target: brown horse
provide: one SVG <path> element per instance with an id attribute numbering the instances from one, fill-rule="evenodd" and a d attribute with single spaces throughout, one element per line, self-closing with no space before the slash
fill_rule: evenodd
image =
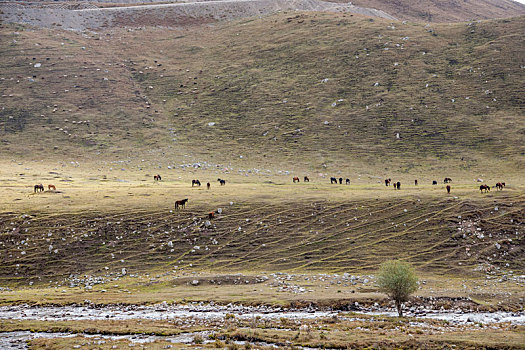
<path id="1" fill-rule="evenodd" d="M 226 183 L 226 181 L 222 179 L 221 180 L 220 178 L 216 180 L 220 183 L 220 186 L 224 186 Z"/>
<path id="2" fill-rule="evenodd" d="M 194 187 L 194 185 L 199 186 L 200 188 L 201 184 L 200 182 L 197 178 L 197 180 L 192 180 L 192 187 Z"/>
<path id="3" fill-rule="evenodd" d="M 310 182 L 309 178 L 306 176 L 304 176 L 304 182 Z"/>
<path id="4" fill-rule="evenodd" d="M 215 217 L 215 213 L 213 211 L 208 214 L 208 219 L 210 219 L 210 220 L 214 218 Z"/>
<path id="5" fill-rule="evenodd" d="M 451 189 L 451 186 L 449 185 L 446 186 L 447 193 L 451 194 L 450 193 Z"/>
<path id="6" fill-rule="evenodd" d="M 293 177 L 293 183 L 297 182 L 301 182 L 300 181 L 299 177 L 295 176 L 297 177 Z"/>
<path id="7" fill-rule="evenodd" d="M 346 185 L 349 185 L 350 183 L 350 179 L 347 178 L 346 181 Z"/>
<path id="8" fill-rule="evenodd" d="M 388 179 L 383 180 L 385 181 L 385 186 L 389 186 L 391 183 L 391 179 L 390 178 Z"/>
<path id="9" fill-rule="evenodd" d="M 480 191 L 482 194 L 484 190 L 486 192 L 490 191 L 490 186 L 486 185 L 480 185 Z"/>
<path id="10" fill-rule="evenodd" d="M 208 181 L 207 183 L 207 189 L 209 190 L 211 186 L 211 185 Z"/>
<path id="11" fill-rule="evenodd" d="M 498 182 L 495 186 L 498 190 L 502 190 L 505 185 L 503 184 L 505 183 Z"/>
<path id="12" fill-rule="evenodd" d="M 49 184 L 48 186 L 48 190 L 52 190 L 56 191 L 56 189 L 55 185 Z"/>
<path id="13" fill-rule="evenodd" d="M 38 185 L 34 185 L 34 192 L 37 192 L 44 191 L 44 186 L 41 184 L 36 184 Z"/>
<path id="14" fill-rule="evenodd" d="M 445 178 L 444 179 L 444 183 L 447 183 L 452 182 L 452 179 L 447 177 Z"/>
<path id="15" fill-rule="evenodd" d="M 156 175 L 154 175 L 154 180 L 156 181 L 160 181 L 161 180 L 161 176 L 158 174 Z"/>
<path id="16" fill-rule="evenodd" d="M 179 200 L 175 201 L 175 210 L 177 210 L 181 208 L 185 208 L 186 203 L 188 202 L 188 198 L 181 200 Z"/>
<path id="17" fill-rule="evenodd" d="M 394 188 L 398 189 L 399 191 L 400 189 L 401 184 L 399 181 L 395 184 Z"/>
<path id="18" fill-rule="evenodd" d="M 416 187 L 418 184 L 418 180 L 416 179 L 414 181 Z"/>

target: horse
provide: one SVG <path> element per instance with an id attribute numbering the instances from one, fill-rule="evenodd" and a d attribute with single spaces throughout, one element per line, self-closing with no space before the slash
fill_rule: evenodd
<path id="1" fill-rule="evenodd" d="M 331 184 L 335 184 L 333 183 L 337 184 L 337 179 L 334 177 L 332 177 L 330 178 Z"/>
<path id="2" fill-rule="evenodd" d="M 300 182 L 299 177 L 295 176 L 297 177 L 293 177 L 293 183 L 298 182 Z"/>
<path id="3" fill-rule="evenodd" d="M 393 184 L 394 189 L 397 189 L 397 184 L 395 181 Z"/>
<path id="4" fill-rule="evenodd" d="M 185 208 L 186 203 L 188 202 L 188 198 L 181 200 L 179 200 L 175 201 L 175 210 L 179 210 L 181 208 Z"/>
<path id="5" fill-rule="evenodd" d="M 192 186 L 193 188 L 195 184 L 196 185 L 200 187 L 201 185 L 200 181 L 198 179 L 196 180 L 192 180 Z"/>
<path id="6" fill-rule="evenodd" d="M 495 186 L 498 190 L 502 190 L 504 186 L 504 183 L 498 182 Z"/>
<path id="7" fill-rule="evenodd" d="M 220 186 L 222 186 L 226 184 L 226 181 L 222 179 L 221 180 L 220 178 L 216 180 L 220 183 Z"/>
<path id="8" fill-rule="evenodd" d="M 490 191 L 490 186 L 486 185 L 480 185 L 480 191 L 482 194 L 484 189 L 485 191 L 486 192 Z"/>
<path id="9" fill-rule="evenodd" d="M 349 185 L 350 183 L 350 179 L 347 178 L 346 181 L 346 185 Z"/>
<path id="10" fill-rule="evenodd" d="M 450 194 L 451 188 L 451 186 L 449 185 L 447 185 L 446 188 L 448 194 Z"/>
<path id="11" fill-rule="evenodd" d="M 433 180 L 432 183 L 432 185 L 437 185 L 438 184 L 436 180 Z"/>
<path id="12" fill-rule="evenodd" d="M 452 182 L 452 179 L 447 177 L 445 178 L 444 179 L 444 183 L 447 183 Z"/>
<path id="13" fill-rule="evenodd" d="M 343 179 L 341 176 L 339 179 L 339 184 L 342 184 L 343 180 Z"/>
<path id="14" fill-rule="evenodd" d="M 154 180 L 156 181 L 160 181 L 161 180 L 161 176 L 158 174 L 156 175 L 154 175 Z"/>
<path id="15" fill-rule="evenodd" d="M 304 176 L 304 182 L 310 182 L 309 178 L 306 176 Z"/>
<path id="16" fill-rule="evenodd" d="M 398 180 L 397 184 L 397 188 L 399 191 L 401 184 Z"/>
<path id="17" fill-rule="evenodd" d="M 207 189 L 209 190 L 211 186 L 211 185 L 208 181 L 207 183 Z"/>
<path id="18" fill-rule="evenodd" d="M 389 186 L 391 183 L 391 179 L 390 178 L 388 179 L 383 180 L 385 181 L 385 186 Z"/>
<path id="19" fill-rule="evenodd" d="M 418 184 L 418 180 L 416 179 L 414 181 L 416 187 Z"/>
<path id="20" fill-rule="evenodd" d="M 48 186 L 48 190 L 52 190 L 56 191 L 56 189 L 55 185 L 49 184 Z"/>
<path id="21" fill-rule="evenodd" d="M 34 185 L 34 192 L 37 192 L 44 191 L 44 186 L 41 184 L 36 184 L 38 185 Z"/>
<path id="22" fill-rule="evenodd" d="M 215 213 L 213 211 L 208 214 L 208 219 L 210 219 L 210 220 L 214 218 L 215 217 Z"/>

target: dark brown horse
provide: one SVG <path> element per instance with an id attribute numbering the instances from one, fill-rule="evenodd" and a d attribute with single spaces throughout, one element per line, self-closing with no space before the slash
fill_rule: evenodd
<path id="1" fill-rule="evenodd" d="M 418 184 L 418 180 L 416 179 L 414 181 L 416 187 Z"/>
<path id="2" fill-rule="evenodd" d="M 220 186 L 224 186 L 226 183 L 226 181 L 222 179 L 221 180 L 220 178 L 216 180 L 220 183 Z"/>
<path id="3" fill-rule="evenodd" d="M 447 183 L 452 182 L 452 179 L 447 177 L 445 178 L 444 179 L 444 183 Z"/>
<path id="4" fill-rule="evenodd" d="M 390 178 L 388 179 L 383 180 L 385 181 L 385 186 L 389 186 L 391 183 L 391 179 Z"/>
<path id="5" fill-rule="evenodd" d="M 490 186 L 486 185 L 480 185 L 480 191 L 482 194 L 484 190 L 486 192 L 490 191 Z"/>
<path id="6" fill-rule="evenodd" d="M 343 180 L 343 179 L 341 176 L 339 179 L 339 184 L 342 184 Z"/>
<path id="7" fill-rule="evenodd" d="M 161 180 L 161 176 L 158 174 L 156 175 L 154 175 L 154 180 L 156 181 L 160 181 Z"/>
<path id="8" fill-rule="evenodd" d="M 401 183 L 398 181 L 395 185 L 394 189 L 395 188 L 398 190 L 400 190 Z"/>
<path id="9" fill-rule="evenodd" d="M 207 189 L 209 190 L 211 186 L 211 185 L 208 181 L 207 183 Z"/>
<path id="10" fill-rule="evenodd" d="M 335 184 L 333 183 L 337 184 L 337 179 L 334 177 L 332 177 L 330 178 L 331 184 Z"/>
<path id="11" fill-rule="evenodd" d="M 304 182 L 310 182 L 309 178 L 306 176 L 304 176 Z"/>
<path id="12" fill-rule="evenodd" d="M 41 184 L 36 184 L 38 185 L 34 185 L 34 192 L 37 192 L 44 191 L 44 186 Z"/>
<path id="13" fill-rule="evenodd" d="M 498 189 L 496 190 L 502 190 L 505 185 L 504 184 L 504 183 L 499 182 L 494 186 Z"/>
<path id="14" fill-rule="evenodd" d="M 295 176 L 297 177 L 293 177 L 293 183 L 297 182 L 301 182 L 300 181 L 299 177 Z"/>
<path id="15" fill-rule="evenodd" d="M 439 183 L 435 180 L 433 180 L 432 185 L 436 185 Z"/>
<path id="16" fill-rule="evenodd" d="M 188 202 L 188 198 L 181 200 L 179 200 L 175 201 L 175 210 L 179 210 L 181 208 L 185 208 L 186 203 Z"/>
<path id="17" fill-rule="evenodd" d="M 197 178 L 196 180 L 192 180 L 192 187 L 194 187 L 194 185 L 199 186 L 200 188 L 201 184 L 200 182 Z"/>
<path id="18" fill-rule="evenodd" d="M 447 193 L 451 194 L 450 193 L 451 189 L 451 186 L 449 185 L 446 186 Z"/>
<path id="19" fill-rule="evenodd" d="M 350 183 L 350 179 L 347 178 L 346 181 L 346 185 L 349 185 Z"/>

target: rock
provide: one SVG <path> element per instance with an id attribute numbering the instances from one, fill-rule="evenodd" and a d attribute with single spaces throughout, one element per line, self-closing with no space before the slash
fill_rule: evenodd
<path id="1" fill-rule="evenodd" d="M 196 286 L 200 284 L 199 280 L 194 280 L 190 283 L 194 286 Z"/>

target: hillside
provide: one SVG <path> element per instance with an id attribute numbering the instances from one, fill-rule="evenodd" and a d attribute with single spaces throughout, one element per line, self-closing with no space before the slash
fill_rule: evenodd
<path id="1" fill-rule="evenodd" d="M 525 14 L 525 5 L 509 0 L 420 0 L 416 1 L 408 0 L 356 0 L 351 2 L 358 6 L 370 7 L 380 9 L 394 16 L 399 19 L 423 22 L 460 22 L 472 20 L 480 20 L 511 17 Z M 334 2 L 345 2 L 343 1 L 335 0 Z"/>
<path id="2" fill-rule="evenodd" d="M 104 157 L 137 160 L 145 156 L 165 166 L 190 159 L 212 163 L 236 163 L 242 165 L 319 170 L 396 168 L 405 171 L 423 171 L 427 169 L 471 170 L 521 172 L 525 159 L 524 81 L 522 33 L 525 17 L 476 23 L 431 26 L 395 23 L 348 14 L 296 13 L 276 15 L 188 29 L 115 29 L 97 34 L 44 29 L 34 30 L 3 24 L 1 30 L 0 62 L 3 106 L 0 121 L 1 155 L 3 159 L 23 158 L 79 160 Z"/>

